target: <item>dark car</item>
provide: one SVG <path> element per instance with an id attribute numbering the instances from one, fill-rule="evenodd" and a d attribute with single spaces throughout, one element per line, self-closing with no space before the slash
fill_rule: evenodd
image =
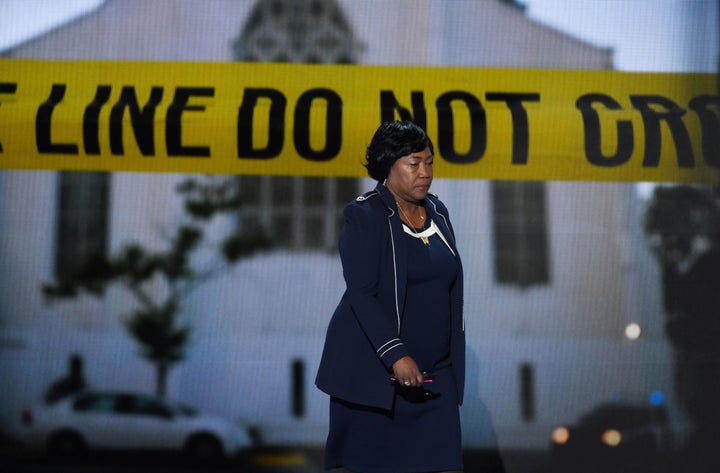
<path id="1" fill-rule="evenodd" d="M 576 423 L 555 428 L 551 436 L 550 452 L 554 471 L 584 472 L 589 471 L 642 471 L 662 464 L 666 457 L 678 448 L 681 436 L 680 427 L 666 404 L 610 402 L 598 406 L 580 417 Z"/>

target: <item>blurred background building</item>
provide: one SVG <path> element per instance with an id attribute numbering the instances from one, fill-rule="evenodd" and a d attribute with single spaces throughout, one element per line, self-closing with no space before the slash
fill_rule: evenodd
<path id="1" fill-rule="evenodd" d="M 634 184 L 444 180 L 440 161 L 433 189 L 451 209 L 466 272 L 466 327 L 468 339 L 468 383 L 462 417 L 467 448 L 546 449 L 552 428 L 607 399 L 645 399 L 659 393 L 673 400 L 672 352 L 664 336 L 660 276 L 643 240 L 641 206 Z M 351 0 L 107 0 L 93 12 L 1 53 L 10 58 L 166 61 L 243 61 L 519 68 L 568 69 L 611 69 L 612 50 L 594 47 L 528 19 L 522 7 L 513 1 Z M 170 372 L 168 396 L 227 416 L 242 417 L 259 426 L 266 441 L 278 444 L 322 445 L 326 434 L 327 398 L 312 385 L 326 325 L 344 287 L 336 247 L 342 205 L 375 183 L 369 180 L 303 177 L 242 176 L 237 179 L 246 200 L 238 212 L 213 227 L 216 232 L 260 226 L 268 230 L 275 249 L 248 259 L 195 291 L 181 314 L 193 327 L 187 358 Z M 71 353 L 83 356 L 87 383 L 95 387 L 154 391 L 154 368 L 138 356 L 137 348 L 121 324 L 131 300 L 116 290 L 99 299 L 87 296 L 48 304 L 42 297 L 41 286 L 68 272 L 91 253 L 110 253 L 134 240 L 150 248 L 162 246 L 163 232 L 182 219 L 181 201 L 175 189 L 185 176 L 129 173 L 94 173 L 5 171 L 0 173 L 0 363 L 5 387 L 0 394 L 0 421 L 9 426 L 25 403 L 40 401 L 48 382 L 64 372 Z"/>

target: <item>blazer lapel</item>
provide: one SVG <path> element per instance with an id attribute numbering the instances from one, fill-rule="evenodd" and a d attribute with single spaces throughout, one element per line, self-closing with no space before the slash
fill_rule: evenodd
<path id="1" fill-rule="evenodd" d="M 443 214 L 437 210 L 435 203 L 430 199 L 426 197 L 426 211 L 439 228 L 445 238 L 455 254 L 455 255 L 459 255 L 456 245 L 455 238 L 448 224 L 448 216 Z"/>

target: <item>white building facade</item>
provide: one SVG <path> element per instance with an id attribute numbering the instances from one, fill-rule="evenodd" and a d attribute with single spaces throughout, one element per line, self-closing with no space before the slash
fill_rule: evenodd
<path id="1" fill-rule="evenodd" d="M 469 448 L 545 449 L 552 427 L 615 395 L 646 395 L 657 390 L 672 396 L 671 351 L 664 337 L 659 272 L 643 244 L 641 204 L 630 184 L 555 182 L 517 183 L 443 179 L 440 161 L 433 189 L 450 208 L 466 272 L 466 331 L 468 339 L 468 381 L 463 416 L 464 441 Z M 264 61 L 566 69 L 611 69 L 613 52 L 591 46 L 529 20 L 514 2 L 495 0 L 320 0 L 309 2 L 294 0 L 107 0 L 96 11 L 4 53 L 7 57 L 46 59 L 184 61 Z M 337 212 L 327 221 L 313 219 L 315 204 L 339 212 L 344 202 L 375 184 L 369 180 L 264 177 L 242 177 L 241 183 L 265 196 L 240 210 L 236 220 L 217 223 L 218 234 L 229 225 L 262 225 L 279 239 L 278 249 L 241 261 L 235 268 L 197 290 L 184 307 L 183 316 L 194 328 L 186 360 L 176 366 L 170 374 L 169 397 L 257 424 L 269 443 L 321 445 L 326 435 L 327 398 L 312 385 L 328 320 L 344 288 L 339 259 L 334 247 L 337 236 Z M 41 286 L 53 280 L 61 267 L 96 246 L 110 253 L 135 240 L 150 247 L 162 245 L 164 232 L 183 217 L 175 186 L 184 176 L 129 173 L 86 176 L 48 171 L 3 171 L 0 178 L 0 368 L 10 387 L 0 395 L 2 425 L 8 425 L 26 402 L 40 402 L 46 384 L 63 373 L 70 353 L 84 356 L 88 381 L 96 387 L 153 391 L 154 368 L 140 358 L 120 319 L 131 308 L 121 291 L 110 291 L 104 299 L 87 297 L 49 304 L 42 299 Z M 633 322 L 642 329 L 639 339 L 628 339 L 624 329 Z M 322 187 L 319 204 L 304 190 Z M 288 204 L 281 195 L 295 196 Z"/>

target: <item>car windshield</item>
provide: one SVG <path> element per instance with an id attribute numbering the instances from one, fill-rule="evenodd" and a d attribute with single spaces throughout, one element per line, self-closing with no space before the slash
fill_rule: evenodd
<path id="1" fill-rule="evenodd" d="M 115 409 L 115 400 L 116 396 L 108 394 L 85 394 L 76 399 L 73 404 L 73 409 L 77 411 L 84 412 L 88 411 L 95 412 L 113 412 Z"/>
<path id="2" fill-rule="evenodd" d="M 143 415 L 170 418 L 174 416 L 193 417 L 197 416 L 198 412 L 195 408 L 182 404 L 169 404 L 149 396 L 113 393 L 88 393 L 77 397 L 73 403 L 73 409 L 78 412 L 111 413 L 127 415 Z"/>

